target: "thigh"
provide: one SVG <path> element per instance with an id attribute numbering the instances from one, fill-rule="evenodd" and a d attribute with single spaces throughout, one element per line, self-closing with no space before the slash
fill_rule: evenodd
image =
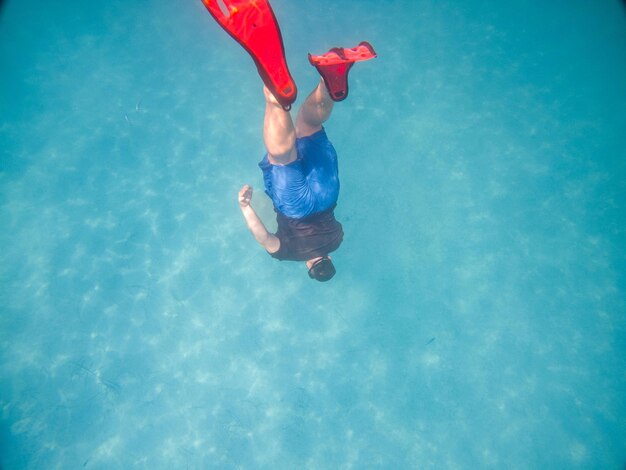
<path id="1" fill-rule="evenodd" d="M 309 136 L 296 139 L 296 147 L 299 158 L 303 161 L 304 171 L 308 178 L 314 177 L 319 173 L 319 178 L 323 178 L 323 175 L 336 174 L 338 170 L 338 161 L 337 154 L 334 147 L 328 138 L 324 128 L 322 126 L 317 132 Z"/>
<path id="2" fill-rule="evenodd" d="M 321 131 L 307 138 L 298 139 L 297 144 L 298 152 L 302 160 L 304 169 L 312 195 L 315 201 L 315 210 L 318 211 L 326 210 L 337 202 L 339 191 L 338 161 L 336 152 L 333 146 L 326 136 L 325 131 Z"/>
<path id="3" fill-rule="evenodd" d="M 270 163 L 277 166 L 283 166 L 288 165 L 297 160 L 298 156 L 295 144 L 285 153 L 280 155 L 273 155 L 268 152 L 267 156 Z"/>
<path id="4" fill-rule="evenodd" d="M 315 209 L 315 201 L 311 192 L 303 164 L 302 160 L 299 159 L 287 165 L 273 165 L 266 157 L 259 165 L 263 172 L 265 191 L 272 200 L 274 205 L 277 210 L 288 217 L 295 218 L 301 218 L 310 214 Z"/>

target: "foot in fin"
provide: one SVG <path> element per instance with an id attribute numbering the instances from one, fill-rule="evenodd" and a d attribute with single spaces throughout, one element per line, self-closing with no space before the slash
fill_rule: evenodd
<path id="1" fill-rule="evenodd" d="M 369 42 L 361 42 L 356 48 L 340 48 L 336 47 L 331 49 L 326 53 L 321 55 L 308 55 L 310 63 L 315 66 L 322 77 L 330 95 L 334 101 L 343 101 L 348 95 L 348 73 L 354 63 L 358 61 L 368 60 L 378 56 Z"/>
<path id="2" fill-rule="evenodd" d="M 277 99 L 284 109 L 289 110 L 297 95 L 297 87 L 290 73 L 286 62 L 281 32 L 268 0 L 202 0 L 205 6 L 220 26 L 244 48 L 255 62 L 259 74 L 267 87 Z"/>

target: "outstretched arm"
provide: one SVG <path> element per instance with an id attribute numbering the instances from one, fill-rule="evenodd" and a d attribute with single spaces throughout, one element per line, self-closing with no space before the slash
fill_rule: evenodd
<path id="1" fill-rule="evenodd" d="M 250 205 L 251 197 L 252 199 L 253 189 L 248 185 L 244 185 L 239 192 L 238 201 L 239 199 L 239 205 L 248 227 L 257 241 L 259 243 L 270 253 L 274 253 L 278 251 L 280 247 L 280 240 L 274 235 L 268 232 L 268 231 L 254 210 Z"/>

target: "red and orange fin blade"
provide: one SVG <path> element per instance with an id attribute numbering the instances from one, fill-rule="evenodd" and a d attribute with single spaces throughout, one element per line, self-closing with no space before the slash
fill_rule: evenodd
<path id="1" fill-rule="evenodd" d="M 203 0 L 205 7 L 223 29 L 245 49 L 252 58 L 264 83 L 283 107 L 288 110 L 297 97 L 297 87 L 289 71 L 285 57 L 284 47 L 281 32 L 268 0 Z"/>
<path id="2" fill-rule="evenodd" d="M 378 57 L 372 45 L 368 42 L 362 41 L 359 45 L 354 48 L 347 48 L 343 49 L 346 59 L 356 62 L 359 61 L 369 60 Z"/>

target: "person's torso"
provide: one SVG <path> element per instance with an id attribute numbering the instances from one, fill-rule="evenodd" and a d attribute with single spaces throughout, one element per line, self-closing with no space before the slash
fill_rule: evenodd
<path id="1" fill-rule="evenodd" d="M 334 218 L 334 206 L 327 210 L 302 219 L 289 218 L 277 211 L 278 229 L 276 235 L 280 241 L 280 250 L 270 255 L 275 258 L 281 260 L 306 261 L 321 256 L 325 256 L 338 248 L 343 240 L 343 232 L 341 224 Z"/>

